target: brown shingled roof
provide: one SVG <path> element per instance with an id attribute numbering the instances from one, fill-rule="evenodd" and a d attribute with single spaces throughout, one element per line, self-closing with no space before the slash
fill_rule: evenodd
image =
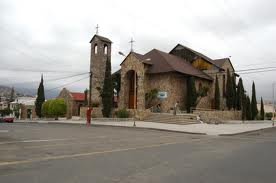
<path id="1" fill-rule="evenodd" d="M 148 54 L 143 55 L 143 58 L 145 58 L 149 59 L 152 64 L 147 73 L 153 74 L 156 73 L 174 72 L 178 72 L 180 73 L 197 77 L 209 80 L 213 80 L 212 78 L 200 70 L 199 70 L 195 68 L 188 62 L 179 57 L 160 51 L 156 49 L 154 49 L 147 53 Z"/>
<path id="2" fill-rule="evenodd" d="M 170 52 L 170 53 L 178 46 L 180 46 L 192 52 L 203 59 L 219 68 L 220 70 L 220 66 L 218 65 L 214 62 L 212 61 L 214 60 L 210 58 L 205 55 L 190 48 L 181 44 L 177 44 Z"/>
<path id="3" fill-rule="evenodd" d="M 112 43 L 112 41 L 105 37 L 97 35 L 96 33 L 92 38 L 90 42 L 90 44 L 95 37 L 96 37 L 102 41 L 109 42 L 107 43 Z"/>

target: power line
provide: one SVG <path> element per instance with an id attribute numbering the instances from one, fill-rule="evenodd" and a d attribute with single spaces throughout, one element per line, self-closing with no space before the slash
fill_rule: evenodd
<path id="1" fill-rule="evenodd" d="M 55 90 L 60 88 L 74 83 L 85 79 L 89 78 L 89 76 L 86 76 L 86 77 L 73 81 L 59 86 L 57 87 L 52 88 L 44 91 L 47 91 L 45 92 Z"/>

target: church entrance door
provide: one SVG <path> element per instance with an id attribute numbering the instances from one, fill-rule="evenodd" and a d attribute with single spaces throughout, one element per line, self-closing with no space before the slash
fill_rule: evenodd
<path id="1" fill-rule="evenodd" d="M 132 70 L 128 72 L 129 84 L 129 100 L 128 105 L 129 103 L 129 109 L 133 109 L 137 107 L 137 74 Z M 135 77 L 136 75 L 136 79 Z"/>

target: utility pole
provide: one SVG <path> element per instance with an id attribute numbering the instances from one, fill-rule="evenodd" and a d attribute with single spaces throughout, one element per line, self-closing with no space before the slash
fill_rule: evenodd
<path id="1" fill-rule="evenodd" d="M 276 84 L 276 82 L 272 84 L 272 90 L 273 94 L 272 92 L 273 102 L 272 100 L 273 104 L 272 102 L 273 108 L 273 115 L 272 119 L 273 123 L 272 121 L 272 126 L 274 126 L 275 112 L 275 93 L 274 89 Z"/>
<path id="2" fill-rule="evenodd" d="M 88 105 L 91 110 L 92 104 L 92 69 L 90 69 L 89 76 L 89 100 Z"/>

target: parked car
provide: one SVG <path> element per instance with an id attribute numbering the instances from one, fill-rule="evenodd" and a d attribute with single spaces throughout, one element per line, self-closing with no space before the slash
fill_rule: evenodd
<path id="1" fill-rule="evenodd" d="M 0 117 L 0 122 L 2 122 L 13 123 L 14 121 L 14 117 L 7 116 L 5 117 Z"/>

